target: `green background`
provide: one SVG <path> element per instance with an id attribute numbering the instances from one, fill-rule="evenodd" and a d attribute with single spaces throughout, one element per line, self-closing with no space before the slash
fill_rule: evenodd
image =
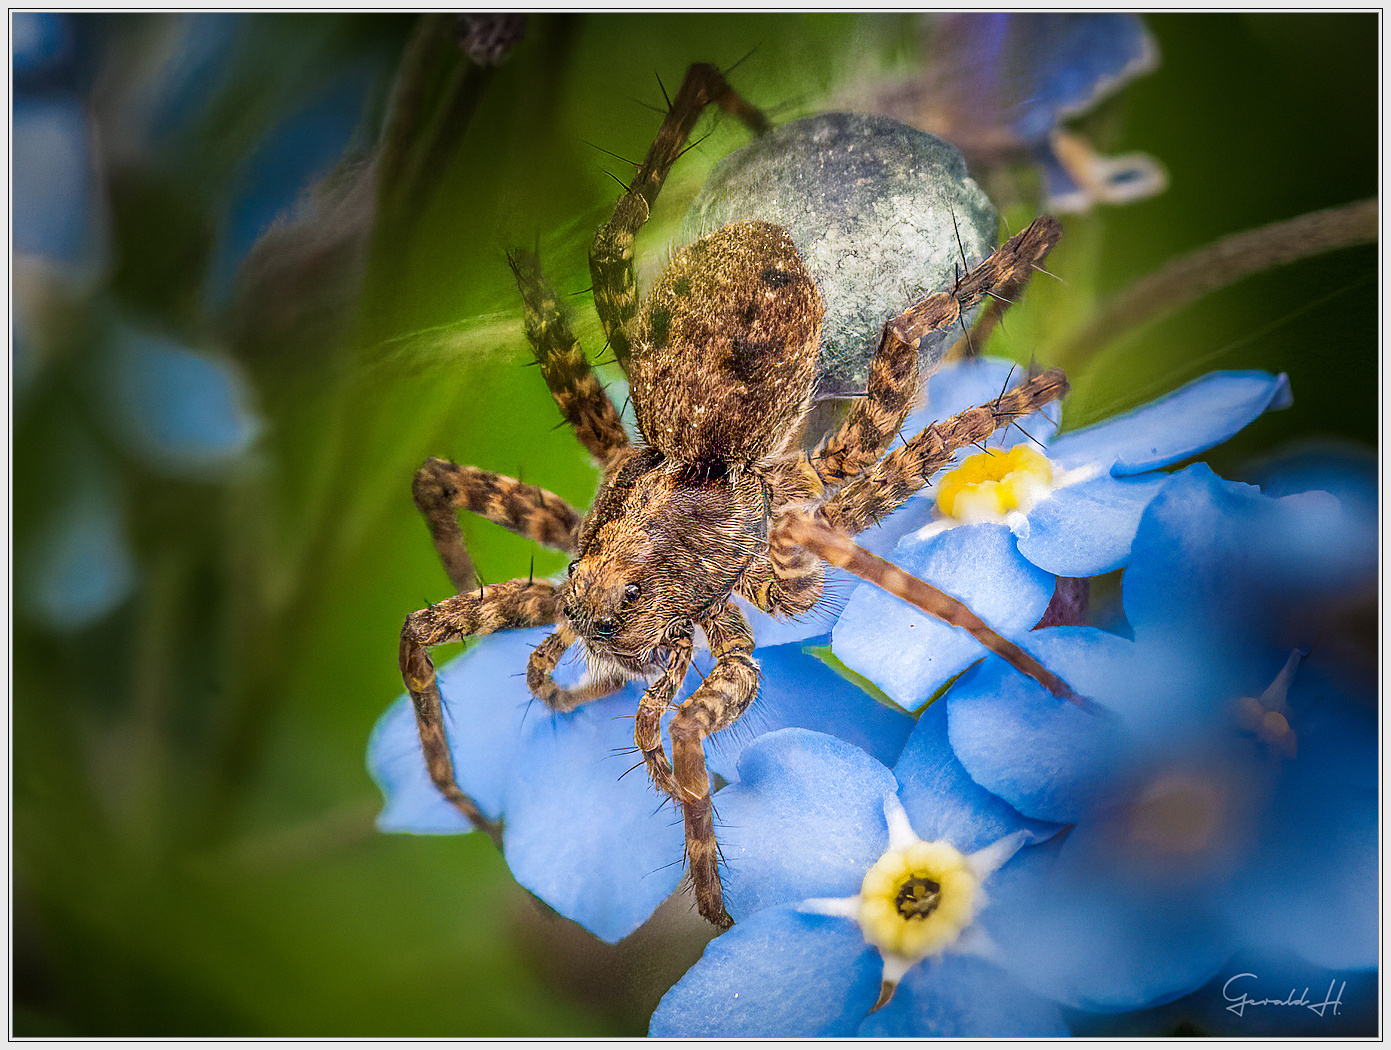
<path id="1" fill-rule="evenodd" d="M 111 447 L 142 582 L 131 600 L 90 628 L 58 633 L 28 619 L 17 581 L 13 631 L 12 782 L 13 1033 L 20 1035 L 468 1036 L 641 1034 L 659 994 L 698 954 L 707 932 L 678 905 L 619 947 L 603 946 L 520 891 L 486 837 L 380 836 L 371 826 L 380 799 L 363 766 L 369 728 L 400 688 L 395 649 L 402 617 L 449 592 L 410 496 L 411 473 L 430 453 L 516 475 L 586 506 L 597 480 L 529 360 L 504 248 L 537 242 L 554 284 L 575 295 L 580 334 L 593 358 L 602 346 L 587 298 L 586 243 L 616 197 L 622 156 L 640 158 L 659 123 L 656 72 L 672 91 L 690 61 L 742 62 L 730 80 L 778 120 L 800 115 L 914 47 L 911 20 L 901 15 L 532 15 L 527 37 L 504 65 L 460 88 L 465 122 L 421 132 L 444 143 L 428 194 L 388 190 L 382 208 L 404 208 L 413 226 L 372 243 L 361 286 L 337 284 L 312 259 L 285 248 L 274 279 L 248 284 L 228 310 L 208 312 L 202 294 L 228 166 L 263 130 L 364 54 L 402 48 L 415 25 L 405 15 L 249 15 L 234 74 L 190 132 L 164 155 L 110 173 L 114 263 L 95 289 L 71 301 L 33 386 L 15 407 L 13 461 L 14 558 L 21 565 L 63 483 L 74 433 L 102 436 L 87 373 L 113 311 L 132 311 L 183 340 L 235 356 L 251 382 L 267 429 L 252 461 L 229 476 L 175 482 Z M 1041 362 L 1108 297 L 1169 259 L 1223 235 L 1378 193 L 1378 19 L 1375 15 L 1153 15 L 1164 63 L 1088 122 L 1103 150 L 1145 150 L 1167 165 L 1172 188 L 1152 201 L 1065 219 L 1066 235 L 1049 266 L 990 350 Z M 1374 442 L 1377 425 L 1377 249 L 1368 246 L 1328 254 L 1253 277 L 1115 343 L 1073 370 L 1072 426 L 1139 404 L 1215 367 L 1288 371 L 1296 399 L 1207 458 L 1229 478 L 1278 444 L 1320 434 Z M 715 133 L 680 162 L 639 251 L 661 260 L 661 237 L 715 159 L 744 140 L 736 121 L 705 120 Z M 467 540 L 485 580 L 559 571 L 565 559 L 478 521 L 465 521 Z M 110 36 L 139 55 L 152 19 L 118 15 L 103 22 Z M 383 81 L 367 123 L 381 120 L 390 82 Z M 430 90 L 447 94 L 447 74 L 431 67 Z M 1030 209 L 1007 210 L 1016 230 Z"/>

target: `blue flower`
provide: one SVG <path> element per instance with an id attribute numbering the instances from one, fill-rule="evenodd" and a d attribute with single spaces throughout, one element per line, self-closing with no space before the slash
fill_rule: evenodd
<path id="1" fill-rule="evenodd" d="M 1076 824 L 1059 853 L 1040 908 L 1010 930 L 1007 950 L 1025 962 L 1026 983 L 1039 993 L 1080 1009 L 1115 1012 L 1165 1002 L 1205 984 L 1235 951 L 1294 952 L 1330 970 L 1361 970 L 1377 963 L 1377 735 L 1372 693 L 1350 694 L 1338 672 L 1338 648 L 1319 645 L 1320 634 L 1342 630 L 1345 595 L 1364 592 L 1375 571 L 1374 531 L 1326 492 L 1305 492 L 1274 499 L 1249 486 L 1222 481 L 1199 463 L 1169 478 L 1144 514 L 1122 587 L 1134 641 L 1086 628 L 1050 628 L 1021 638 L 1027 649 L 1116 716 L 1099 719 L 1057 700 L 995 659 L 988 659 L 947 693 L 952 749 L 974 780 L 1029 817 Z"/>
<path id="2" fill-rule="evenodd" d="M 993 514 L 980 505 L 951 507 L 969 520 L 948 516 L 936 503 L 944 478 L 885 520 L 881 536 L 867 541 L 882 546 L 896 539 L 890 560 L 967 603 L 999 632 L 1013 638 L 1037 625 L 1054 593 L 1054 577 L 1091 577 L 1124 566 L 1142 513 L 1167 478 L 1158 468 L 1183 460 L 1226 440 L 1267 410 L 1288 406 L 1290 397 L 1286 376 L 1257 372 L 1215 372 L 1132 412 L 1055 438 L 1055 423 L 1039 415 L 1002 435 L 998 448 L 1020 455 L 1035 446 L 1047 455 L 1041 467 L 1015 472 L 1000 485 L 1018 484 L 1018 506 L 1001 503 Z M 982 655 L 978 643 L 962 630 L 934 620 L 877 588 L 862 585 L 854 592 L 833 632 L 833 648 L 839 659 L 880 686 L 896 703 L 913 710 Z M 906 433 L 998 396 L 1017 367 L 1008 361 L 985 358 L 945 367 L 929 383 L 927 403 L 904 425 Z"/>
<path id="3" fill-rule="evenodd" d="M 1052 837 L 1058 825 L 1028 820 L 973 783 L 950 753 L 944 711 L 930 708 L 917 725 L 894 770 L 835 737 L 792 728 L 765 735 L 745 751 L 739 763 L 740 780 L 718 796 L 728 870 L 726 900 L 737 925 L 710 944 L 701 960 L 667 993 L 652 1017 L 650 1035 L 687 1037 L 944 1036 L 1043 1036 L 1067 1034 L 1058 1007 L 1024 988 L 995 940 L 1031 903 L 1031 886 L 1048 848 L 1025 845 Z"/>
<path id="4" fill-rule="evenodd" d="M 555 714 L 530 696 L 523 676 L 529 653 L 548 633 L 547 628 L 500 632 L 481 639 L 439 672 L 444 718 L 458 783 L 490 820 L 504 822 L 503 855 L 518 882 L 556 910 L 610 943 L 630 934 L 676 889 L 682 874 L 683 832 L 640 766 L 632 770 L 633 716 L 644 687 L 641 681 L 568 714 Z M 912 720 L 877 702 L 795 644 L 757 650 L 763 681 L 760 695 L 741 720 L 706 743 L 710 770 L 728 778 L 752 735 L 794 724 L 837 731 L 885 762 L 893 762 L 912 728 Z M 387 801 L 377 823 L 382 830 L 422 833 L 460 833 L 472 830 L 467 820 L 444 799 L 428 779 L 409 699 L 403 696 L 380 718 L 369 743 L 368 764 Z M 701 674 L 710 670 L 708 653 L 695 660 Z"/>
<path id="5" fill-rule="evenodd" d="M 1141 19 L 1130 13 L 968 12 L 925 16 L 925 68 L 913 81 L 880 87 L 876 106 L 951 141 L 964 152 L 977 172 L 1005 163 L 1032 162 L 1041 169 L 1048 211 L 1087 211 L 1094 203 L 1128 203 L 1162 192 L 1168 179 L 1157 161 L 1140 152 L 1111 157 L 1099 156 L 1080 135 L 1066 128 L 1066 121 L 1090 110 L 1133 79 L 1155 70 L 1159 51 Z"/>

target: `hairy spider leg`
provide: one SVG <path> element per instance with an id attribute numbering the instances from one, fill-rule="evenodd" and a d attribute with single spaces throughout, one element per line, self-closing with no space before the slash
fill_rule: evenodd
<path id="1" fill-rule="evenodd" d="M 885 455 L 859 477 L 848 483 L 822 504 L 819 513 L 829 526 L 853 536 L 886 516 L 925 486 L 936 472 L 949 464 L 956 452 L 989 438 L 998 429 L 1008 426 L 1065 395 L 1070 387 L 1062 372 L 1054 368 L 1022 384 L 985 405 L 976 406 L 928 426 Z"/>
<path id="2" fill-rule="evenodd" d="M 616 451 L 628 446 L 629 442 L 619 414 L 590 365 L 570 326 L 568 316 L 554 290 L 545 278 L 535 253 L 518 248 L 509 253 L 509 261 L 523 297 L 526 331 L 545 380 L 564 418 L 574 429 L 579 440 L 602 467 Z"/>
<path id="3" fill-rule="evenodd" d="M 918 390 L 917 367 L 919 345 L 925 335 L 955 325 L 961 316 L 1002 286 L 1020 289 L 1061 236 L 1061 227 L 1055 219 L 1040 217 L 957 280 L 953 288 L 928 295 L 887 323 L 871 366 L 866 396 L 858 401 L 842 427 L 824 441 L 811 457 L 812 466 L 827 485 L 839 485 L 860 474 L 877 460 L 891 437 L 900 430 Z"/>
<path id="4" fill-rule="evenodd" d="M 545 581 L 513 580 L 481 588 L 476 592 L 454 596 L 407 616 L 402 629 L 399 654 L 400 671 L 413 703 L 422 749 L 430 779 L 437 789 L 475 825 L 500 842 L 500 827 L 483 816 L 476 803 L 458 787 L 448 747 L 435 668 L 427 652 L 431 646 L 506 629 L 544 625 L 556 622 L 559 606 L 555 585 Z"/>
<path id="5" fill-rule="evenodd" d="M 750 628 L 736 606 L 727 602 L 701 624 L 716 664 L 700 686 L 680 705 L 668 728 L 672 750 L 673 798 L 683 811 L 688 868 L 700 914 L 722 929 L 734 924 L 725 908 L 718 870 L 720 860 L 703 739 L 737 721 L 757 695 L 760 678 L 758 667 L 752 656 L 754 642 Z"/>
<path id="6" fill-rule="evenodd" d="M 634 736 L 635 744 L 642 755 L 652 782 L 657 789 L 674 797 L 675 788 L 671 765 L 666 756 L 661 739 L 661 718 L 668 709 L 686 674 L 692 659 L 693 638 L 689 632 L 671 638 L 669 644 L 671 654 L 667 668 L 659 679 L 643 694 L 636 717 Z"/>
<path id="7" fill-rule="evenodd" d="M 413 484 L 414 501 L 425 520 L 442 563 L 457 592 L 471 591 L 479 582 L 455 513 L 461 507 L 545 546 L 568 553 L 574 550 L 581 514 L 558 495 L 507 476 L 430 457 L 416 473 Z"/>
<path id="8" fill-rule="evenodd" d="M 633 247 L 635 236 L 646 221 L 671 168 L 682 153 L 691 131 L 706 105 L 715 104 L 732 113 L 759 134 L 769 129 L 766 117 L 734 91 L 715 67 L 701 62 L 690 66 L 648 153 L 608 221 L 597 232 L 589 254 L 595 306 L 615 357 L 626 374 L 632 346 L 632 324 L 640 307 L 633 270 Z"/>
<path id="9" fill-rule="evenodd" d="M 554 681 L 552 675 L 561 657 L 579 638 L 569 627 L 563 627 L 549 635 L 532 653 L 528 660 L 527 682 L 530 692 L 554 711 L 567 712 L 583 704 L 616 691 L 629 681 L 629 676 L 606 672 L 592 680 L 574 688 L 562 687 Z"/>
<path id="10" fill-rule="evenodd" d="M 926 428 L 835 495 L 814 509 L 792 506 L 780 513 L 770 534 L 770 548 L 800 547 L 837 566 L 844 568 L 946 622 L 966 629 L 984 646 L 1058 696 L 1091 710 L 1094 706 L 1020 647 L 997 633 L 959 601 L 860 547 L 851 537 L 894 509 L 923 486 L 935 471 L 948 462 L 956 451 L 989 437 L 994 431 L 1061 397 L 1069 389 L 1061 371 L 1051 370 L 985 406 L 978 406 Z"/>

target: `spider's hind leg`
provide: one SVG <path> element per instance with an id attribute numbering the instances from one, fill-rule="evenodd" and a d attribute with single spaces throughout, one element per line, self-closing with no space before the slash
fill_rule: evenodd
<path id="1" fill-rule="evenodd" d="M 764 132 L 769 125 L 762 112 L 735 93 L 718 70 L 706 63 L 691 64 L 648 153 L 608 221 L 597 232 L 589 255 L 595 306 L 615 356 L 626 373 L 631 349 L 630 326 L 638 311 L 638 297 L 633 270 L 633 245 L 637 232 L 642 228 L 673 164 L 678 159 L 699 116 L 707 105 L 715 104 L 732 113 L 757 132 Z"/>

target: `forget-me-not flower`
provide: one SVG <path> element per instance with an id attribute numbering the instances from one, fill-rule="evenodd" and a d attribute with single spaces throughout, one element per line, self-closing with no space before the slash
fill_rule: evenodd
<path id="1" fill-rule="evenodd" d="M 746 749 L 739 763 L 739 780 L 718 796 L 727 864 L 726 903 L 737 924 L 709 945 L 702 959 L 668 992 L 653 1015 L 650 1035 L 691 1037 L 826 1036 L 1015 1036 L 1067 1034 L 1058 1007 L 1024 988 L 996 941 L 996 933 L 1017 921 L 1018 910 L 1034 907 L 1031 887 L 1049 849 L 1026 845 L 1053 837 L 1059 826 L 1026 819 L 973 783 L 949 751 L 944 709 L 928 708 L 892 770 L 854 746 L 827 735 L 794 729 L 767 734 Z"/>
<path id="2" fill-rule="evenodd" d="M 524 674 L 529 654 L 549 632 L 548 627 L 500 632 L 483 638 L 438 672 L 444 719 L 457 781 L 490 821 L 503 822 L 503 855 L 518 882 L 556 910 L 611 943 L 633 932 L 676 888 L 682 875 L 683 835 L 681 824 L 652 786 L 633 751 L 633 717 L 645 685 L 640 681 L 566 714 L 555 714 L 530 696 Z M 877 701 L 794 644 L 757 649 L 762 678 L 759 696 L 739 721 L 706 742 L 710 770 L 730 780 L 741 751 L 754 735 L 791 725 L 837 732 L 887 763 L 895 760 L 914 723 Z M 428 780 L 409 697 L 402 697 L 380 719 L 369 742 L 368 764 L 387 801 L 377 823 L 381 830 L 422 833 L 463 833 L 474 829 Z M 699 673 L 691 673 L 679 700 L 700 683 Z M 709 672 L 709 654 L 697 654 L 697 672 Z"/>
<path id="3" fill-rule="evenodd" d="M 1114 716 L 1097 718 L 1056 699 L 993 658 L 954 685 L 946 698 L 952 748 L 975 781 L 1030 817 L 1075 824 L 1047 881 L 1047 905 L 1010 930 L 1008 951 L 1031 963 L 1022 971 L 1032 989 L 1073 1007 L 1099 1011 L 1135 1009 L 1176 998 L 1206 983 L 1237 950 L 1292 951 L 1330 970 L 1357 970 L 1377 963 L 1377 736 L 1372 697 L 1350 695 L 1316 641 L 1342 597 L 1375 572 L 1374 532 L 1326 492 L 1303 492 L 1274 500 L 1249 486 L 1222 481 L 1200 463 L 1169 478 L 1144 514 L 1122 585 L 1133 641 L 1088 628 L 1049 628 L 1020 638 L 1027 648 Z"/>
<path id="4" fill-rule="evenodd" d="M 999 435 L 990 452 L 974 454 L 884 521 L 885 540 L 901 537 L 887 558 L 963 601 L 1000 633 L 1013 637 L 1037 625 L 1054 594 L 1055 577 L 1092 577 L 1124 565 L 1142 513 L 1169 475 L 1158 468 L 1181 461 L 1226 440 L 1264 412 L 1290 404 L 1287 378 L 1262 372 L 1216 372 L 1124 415 L 1055 438 L 1053 421 L 1035 417 Z M 919 707 L 950 679 L 982 656 L 979 644 L 964 631 L 939 622 L 873 586 L 857 587 L 833 631 L 835 655 L 907 709 Z M 999 395 L 1017 365 L 986 357 L 945 367 L 929 381 L 927 403 L 905 423 L 905 433 Z"/>

